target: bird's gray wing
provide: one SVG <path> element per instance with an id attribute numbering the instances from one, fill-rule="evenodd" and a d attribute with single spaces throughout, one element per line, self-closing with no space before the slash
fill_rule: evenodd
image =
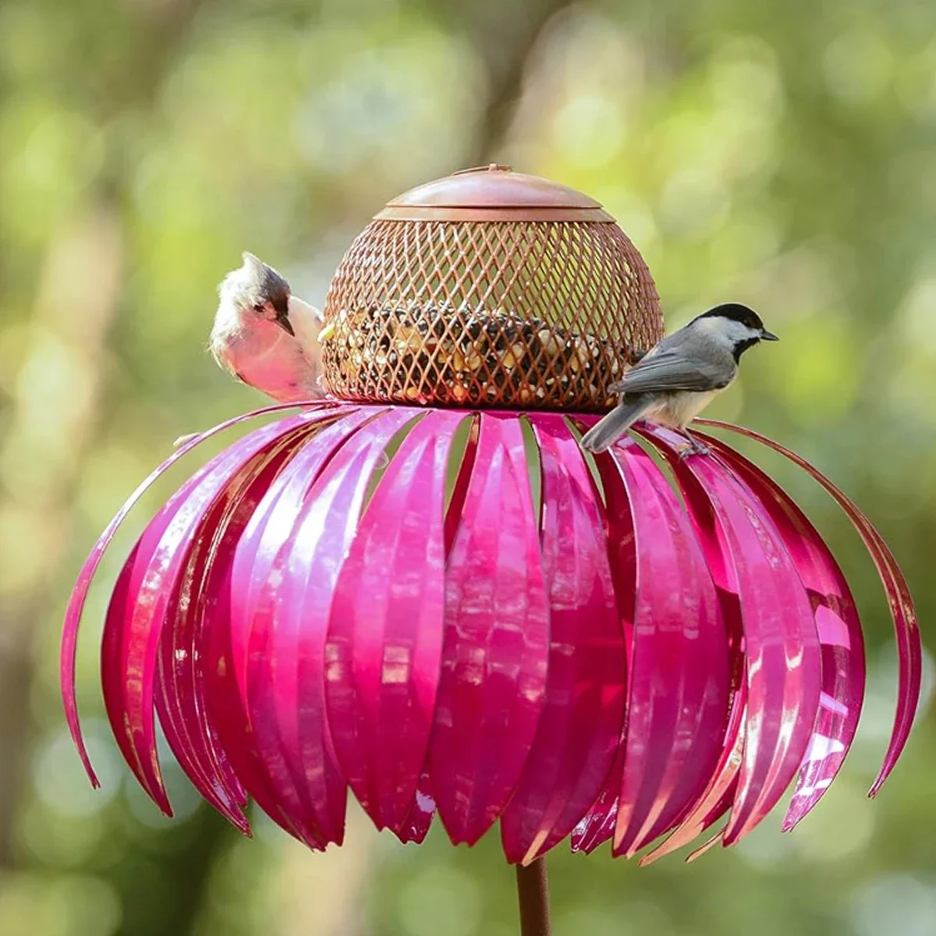
<path id="1" fill-rule="evenodd" d="M 678 352 L 662 350 L 653 355 L 645 357 L 618 382 L 610 386 L 609 390 L 614 393 L 625 394 L 683 391 L 703 392 L 723 388 L 733 375 L 733 367 L 726 380 L 726 363 L 688 358 Z"/>

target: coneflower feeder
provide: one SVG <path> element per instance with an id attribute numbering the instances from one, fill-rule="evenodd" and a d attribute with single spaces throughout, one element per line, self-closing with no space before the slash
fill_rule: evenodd
<path id="1" fill-rule="evenodd" d="M 156 716 L 178 762 L 205 799 L 244 832 L 251 797 L 281 827 L 316 851 L 342 842 L 349 788 L 373 822 L 407 842 L 422 842 L 436 814 L 452 842 L 474 844 L 498 822 L 506 859 L 517 866 L 523 936 L 543 936 L 549 929 L 544 854 L 564 840 L 586 853 L 610 839 L 612 854 L 654 859 L 709 833 L 690 858 L 716 843 L 734 845 L 760 822 L 796 779 L 783 827 L 789 830 L 815 806 L 837 773 L 855 735 L 866 683 L 862 631 L 847 581 L 826 544 L 793 501 L 755 465 L 717 438 L 642 424 L 606 454 L 586 457 L 577 439 L 613 401 L 606 390 L 636 353 L 660 340 L 664 326 L 652 277 L 630 240 L 594 200 L 550 182 L 491 165 L 422 186 L 391 202 L 353 243 L 336 273 L 325 305 L 325 376 L 333 401 L 305 405 L 233 443 L 192 475 L 147 525 L 114 583 L 103 633 L 101 671 L 105 707 L 121 753 L 159 809 L 171 814 L 156 753 Z M 704 421 L 758 441 L 802 466 L 843 507 L 869 550 L 887 592 L 899 652 L 899 689 L 893 734 L 872 795 L 890 773 L 908 738 L 920 690 L 921 649 L 912 599 L 894 557 L 865 516 L 830 480 L 789 450 L 746 428 Z M 68 722 L 92 782 L 96 782 L 79 729 L 74 680 L 76 633 L 89 584 L 115 531 L 144 490 L 188 451 L 226 427 L 291 407 L 275 406 L 232 419 L 188 442 L 144 481 L 100 537 L 81 571 L 65 620 L 60 676 Z M 692 438 L 709 452 L 683 457 Z"/>

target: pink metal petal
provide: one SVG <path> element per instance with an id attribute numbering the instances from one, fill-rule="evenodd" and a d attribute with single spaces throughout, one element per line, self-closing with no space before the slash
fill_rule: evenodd
<path id="1" fill-rule="evenodd" d="M 635 636 L 634 632 L 637 562 L 633 522 L 626 489 L 618 467 L 609 455 L 601 455 L 595 458 L 605 502 L 604 511 L 607 530 L 607 546 L 621 630 L 624 638 L 626 657 L 626 673 L 632 673 Z M 615 828 L 623 769 L 625 733 L 622 729 L 616 754 L 602 790 L 595 802 L 573 831 L 570 844 L 573 852 L 583 851 L 588 855 L 613 836 Z M 597 417 L 584 417 L 580 421 L 588 426 L 597 421 Z"/>
<path id="2" fill-rule="evenodd" d="M 145 790 L 165 813 L 169 811 L 156 752 L 154 712 L 154 687 L 158 646 L 170 597 L 187 558 L 191 534 L 227 487 L 255 474 L 262 468 L 268 453 L 292 433 L 307 432 L 310 419 L 322 419 L 321 414 L 313 413 L 293 417 L 257 430 L 219 454 L 179 489 L 148 525 L 122 571 L 107 614 L 102 652 L 102 673 L 105 704 L 114 734 L 128 763 Z"/>
<path id="3" fill-rule="evenodd" d="M 77 642 L 80 620 L 90 586 L 104 553 L 124 519 L 146 491 L 175 463 L 203 441 L 229 428 L 256 417 L 296 407 L 296 403 L 274 405 L 230 419 L 209 430 L 194 437 L 180 447 L 147 477 L 129 497 L 98 539 L 82 566 L 71 595 L 65 614 L 60 659 L 60 683 L 67 724 L 87 774 L 93 785 L 98 788 L 99 783 L 89 759 L 81 732 L 77 706 L 75 677 Z M 318 404 L 309 410 L 329 409 L 337 414 L 345 408 L 331 404 Z"/>
<path id="4" fill-rule="evenodd" d="M 720 819 L 732 806 L 742 763 L 742 753 L 745 740 L 744 725 L 747 691 L 743 683 L 732 701 L 732 710 L 721 755 L 708 785 L 686 816 L 682 818 L 670 836 L 641 858 L 638 863 L 643 867 L 685 846 Z"/>
<path id="5" fill-rule="evenodd" d="M 227 745 L 245 754 L 249 764 L 241 763 L 238 770 L 249 776 L 248 791 L 274 820 L 312 847 L 321 847 L 336 836 L 321 828 L 321 801 L 310 794 L 301 771 L 286 761 L 278 733 L 273 696 L 258 699 L 248 696 L 248 683 L 264 660 L 273 654 L 268 647 L 273 599 L 277 600 L 276 588 L 268 588 L 268 583 L 282 583 L 282 567 L 274 568 L 281 553 L 288 545 L 302 507 L 321 472 L 345 442 L 368 420 L 384 409 L 361 408 L 316 435 L 286 467 L 257 506 L 234 550 L 231 572 L 229 629 L 226 642 L 216 643 L 216 653 L 223 654 L 230 672 L 230 682 L 216 688 L 230 693 L 229 710 L 221 717 Z M 318 779 L 327 792 L 326 803 L 339 802 L 337 810 L 324 809 L 329 817 L 337 811 L 337 823 L 329 830 L 340 837 L 343 826 L 344 783 L 330 752 Z M 277 673 L 279 686 L 295 677 L 295 653 L 291 655 L 292 665 L 280 663 Z M 258 732 L 252 721 L 260 714 L 258 707 L 264 709 L 263 731 Z"/>
<path id="6" fill-rule="evenodd" d="M 225 532 L 235 514 L 250 509 L 308 433 L 289 433 L 271 454 L 265 468 L 245 483 L 233 484 L 209 510 L 192 536 L 188 559 L 178 579 L 166 612 L 167 629 L 160 640 L 156 708 L 170 747 L 177 760 L 204 798 L 244 833 L 249 834 L 249 826 L 241 811 L 246 804 L 246 795 L 222 748 L 216 731 L 207 716 L 205 661 L 205 611 L 209 599 L 207 570 L 215 555 L 217 541 Z"/>
<path id="7" fill-rule="evenodd" d="M 466 498 L 447 563 L 443 662 L 430 755 L 430 772 L 440 816 L 452 841 L 475 843 L 499 817 L 518 782 L 535 735 L 545 696 L 548 658 L 549 621 L 536 518 L 530 487 L 521 426 L 516 417 L 484 412 L 480 417 L 480 435 Z"/>
<path id="8" fill-rule="evenodd" d="M 402 843 L 412 842 L 420 845 L 427 837 L 436 808 L 435 800 L 431 792 L 431 785 L 428 772 L 424 769 L 417 786 L 416 793 L 406 820 L 398 827 L 392 830 Z"/>
<path id="9" fill-rule="evenodd" d="M 451 486 L 451 492 L 446 510 L 445 529 L 445 555 L 449 555 L 460 524 L 465 501 L 470 485 L 474 463 L 477 452 L 478 436 L 480 424 L 477 414 L 473 414 L 464 452 L 460 464 L 455 465 L 450 462 L 447 481 L 447 486 Z"/>
<path id="10" fill-rule="evenodd" d="M 887 596 L 896 636 L 899 660 L 899 687 L 893 732 L 882 766 L 868 794 L 874 797 L 887 778 L 900 756 L 911 730 L 919 701 L 922 665 L 922 652 L 917 615 L 908 584 L 887 544 L 862 511 L 847 495 L 817 469 L 791 450 L 754 431 L 719 421 L 701 420 L 700 424 L 732 431 L 761 443 L 796 463 L 820 483 L 846 513 L 864 542 L 882 580 Z"/>
<path id="11" fill-rule="evenodd" d="M 349 785 L 376 826 L 400 832 L 408 822 L 427 753 L 441 665 L 444 604 L 444 526 L 446 475 L 451 439 L 465 416 L 447 411 L 430 411 L 405 437 L 378 484 L 359 525 L 335 585 L 325 649 L 325 688 L 328 722 L 337 757 Z"/>
<path id="12" fill-rule="evenodd" d="M 626 651 L 610 570 L 604 519 L 594 486 L 577 441 L 561 414 L 530 414 L 539 448 L 542 474 L 541 542 L 550 613 L 550 642 L 546 702 L 520 784 L 501 819 L 502 837 L 507 860 L 527 863 L 569 834 L 599 795 L 612 763 L 623 728 L 626 675 Z"/>
<path id="13" fill-rule="evenodd" d="M 206 613 L 206 698 L 210 717 L 235 772 L 248 794 L 275 823 L 315 851 L 325 850 L 318 831 L 292 822 L 282 813 L 277 796 L 256 746 L 245 705 L 240 695 L 232 662 L 233 654 L 230 627 L 233 556 L 244 525 L 234 522 L 220 539 L 214 560 L 209 567 L 206 588 L 210 597 Z"/>
<path id="14" fill-rule="evenodd" d="M 716 593 L 701 548 L 674 492 L 651 458 L 630 439 L 610 452 L 625 481 L 634 521 L 637 559 L 636 639 L 628 702 L 628 719 L 624 767 L 615 834 L 615 854 L 631 854 L 675 823 L 704 791 L 721 752 L 729 698 L 729 661 L 725 627 Z"/>
<path id="15" fill-rule="evenodd" d="M 273 820 L 315 850 L 324 848 L 325 836 L 316 821 L 314 810 L 295 788 L 275 743 L 261 751 L 248 714 L 247 679 L 250 634 L 264 584 L 269 580 L 277 553 L 288 539 L 300 507 L 321 470 L 341 445 L 374 412 L 366 408 L 344 411 L 348 414 L 311 438 L 262 495 L 251 514 L 243 518 L 235 534 L 222 540 L 212 567 L 212 624 L 209 628 L 207 676 L 210 708 L 222 742 L 249 794 Z M 335 784 L 342 790 L 340 778 L 335 777 Z"/>
<path id="16" fill-rule="evenodd" d="M 759 823 L 779 799 L 797 771 L 805 754 L 818 709 L 821 676 L 820 647 L 810 603 L 789 553 L 768 514 L 750 490 L 713 457 L 696 455 L 681 461 L 678 454 L 685 445 L 683 437 L 661 427 L 645 430 L 679 475 L 691 473 L 704 488 L 714 510 L 734 564 L 741 602 L 747 662 L 748 705 L 743 760 L 736 798 L 723 843 L 732 845 Z"/>
<path id="17" fill-rule="evenodd" d="M 717 844 L 723 840 L 724 834 L 722 831 L 714 835 L 688 855 L 686 859 L 686 863 L 690 863 L 701 857 L 713 848 Z"/>
<path id="18" fill-rule="evenodd" d="M 641 859 L 641 865 L 647 864 L 687 844 L 721 818 L 730 808 L 733 801 L 742 760 L 747 697 L 742 620 L 736 573 L 714 513 L 704 490 L 692 475 L 682 471 L 677 476 L 677 481 L 715 586 L 725 623 L 730 666 L 730 713 L 720 756 L 712 776 L 703 792 L 677 824 L 668 839 Z"/>
<path id="19" fill-rule="evenodd" d="M 761 470 L 721 441 L 698 432 L 699 437 L 751 488 L 775 523 L 811 599 L 822 651 L 822 682 L 819 713 L 783 827 L 788 832 L 815 806 L 838 772 L 855 736 L 864 695 L 865 667 L 862 629 L 857 609 L 843 573 L 819 533 L 793 501 Z"/>
<path id="20" fill-rule="evenodd" d="M 570 845 L 572 853 L 581 852 L 589 855 L 613 836 L 615 830 L 623 767 L 623 746 L 619 746 L 610 771 L 596 800 L 573 830 L 570 839 Z"/>
<path id="21" fill-rule="evenodd" d="M 250 629 L 261 595 L 272 572 L 277 555 L 290 538 L 298 513 L 321 471 L 351 434 L 382 410 L 360 407 L 346 413 L 344 418 L 320 432 L 304 447 L 271 486 L 253 512 L 235 552 L 231 600 L 232 616 L 231 625 L 235 672 L 241 698 L 246 702 L 247 668 L 239 664 L 247 658 Z"/>
<path id="22" fill-rule="evenodd" d="M 165 815 L 172 816 L 172 810 L 159 774 L 159 764 L 155 762 L 155 770 L 159 780 L 151 789 L 148 785 L 131 739 L 128 722 L 125 729 L 123 690 L 128 675 L 123 670 L 122 642 L 124 621 L 133 613 L 130 598 L 134 570 L 146 566 L 138 560 L 143 540 L 137 542 L 131 550 L 115 582 L 108 605 L 102 637 L 101 650 L 101 675 L 105 708 L 117 743 L 122 755 L 147 793 Z M 150 736 L 152 740 L 151 759 L 156 760 L 155 734 L 151 728 Z M 135 584 L 139 587 L 139 574 Z"/>
<path id="23" fill-rule="evenodd" d="M 397 408 L 374 416 L 365 429 L 351 434 L 322 469 L 301 507 L 287 540 L 276 557 L 251 622 L 247 679 L 248 712 L 258 747 L 284 808 L 294 820 L 311 812 L 325 842 L 342 842 L 347 783 L 336 761 L 325 709 L 326 634 L 335 582 L 352 543 L 371 477 L 391 439 L 418 415 L 412 410 Z"/>

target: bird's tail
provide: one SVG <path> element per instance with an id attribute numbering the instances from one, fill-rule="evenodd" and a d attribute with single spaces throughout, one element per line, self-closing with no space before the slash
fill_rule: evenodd
<path id="1" fill-rule="evenodd" d="M 643 416 L 653 406 L 653 399 L 639 398 L 631 402 L 623 402 L 594 425 L 581 439 L 582 448 L 592 453 L 600 453 L 605 451 L 616 441 L 620 438 L 635 421 Z"/>

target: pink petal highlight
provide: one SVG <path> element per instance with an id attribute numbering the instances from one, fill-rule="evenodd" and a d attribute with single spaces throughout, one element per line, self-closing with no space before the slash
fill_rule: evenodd
<path id="1" fill-rule="evenodd" d="M 778 443 L 754 431 L 719 421 L 701 419 L 699 424 L 732 431 L 759 442 L 791 460 L 822 485 L 848 516 L 868 550 L 880 576 L 886 592 L 896 636 L 899 662 L 899 686 L 894 725 L 890 742 L 881 768 L 869 792 L 872 797 L 877 793 L 900 757 L 912 727 L 919 701 L 922 667 L 922 652 L 917 615 L 908 584 L 887 544 L 858 506 L 826 476 L 800 456 Z"/>
<path id="2" fill-rule="evenodd" d="M 541 542 L 550 613 L 550 642 L 546 701 L 522 778 L 501 820 L 503 846 L 509 861 L 527 863 L 569 834 L 598 796 L 613 760 L 623 728 L 626 675 L 626 651 L 614 593 L 601 506 L 577 441 L 561 415 L 530 414 L 539 447 L 542 470 L 542 503 Z"/>
<path id="3" fill-rule="evenodd" d="M 430 411 L 407 435 L 380 480 L 358 528 L 336 581 L 325 648 L 325 691 L 328 721 L 338 761 L 352 790 L 378 828 L 389 827 L 398 834 L 410 827 L 411 812 L 421 808 L 416 793 L 428 749 L 441 664 L 444 604 L 444 541 L 445 483 L 451 438 L 465 416 L 445 411 Z"/>
<path id="4" fill-rule="evenodd" d="M 518 782 L 535 735 L 545 696 L 549 645 L 549 620 L 536 519 L 530 490 L 522 432 L 517 418 L 486 412 L 480 415 L 480 435 L 463 510 L 447 560 L 443 660 L 429 762 L 439 814 L 453 843 L 475 843 L 499 817 Z"/>

